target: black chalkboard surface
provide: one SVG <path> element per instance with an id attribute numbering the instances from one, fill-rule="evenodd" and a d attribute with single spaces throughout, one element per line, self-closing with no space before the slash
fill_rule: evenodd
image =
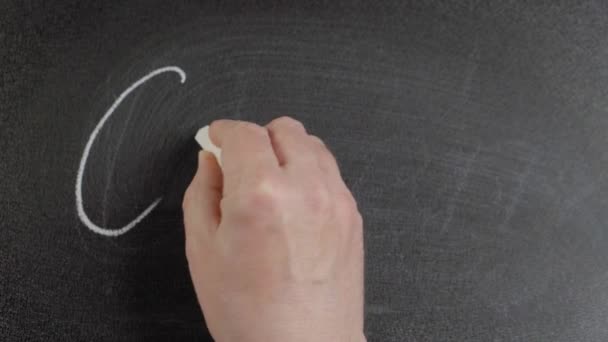
<path id="1" fill-rule="evenodd" d="M 602 1 L 521 4 L 507 1 L 460 1 L 318 2 L 289 6 L 284 3 L 179 3 L 172 1 L 8 1 L 0 6 L 0 341 L 210 341 L 189 279 L 184 248 L 180 198 L 194 171 L 197 147 L 192 137 L 198 128 L 219 117 L 249 120 L 262 124 L 286 113 L 300 120 L 333 149 L 365 219 L 366 267 L 366 334 L 371 341 L 608 341 L 608 40 L 608 6 Z"/>

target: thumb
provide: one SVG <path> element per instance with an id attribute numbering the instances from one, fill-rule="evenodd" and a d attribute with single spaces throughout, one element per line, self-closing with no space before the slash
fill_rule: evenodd
<path id="1" fill-rule="evenodd" d="M 184 223 L 186 238 L 190 238 L 196 241 L 201 241 L 211 232 L 216 230 L 221 219 L 220 206 L 223 182 L 222 173 L 217 161 L 211 153 L 204 151 L 200 151 L 198 158 L 198 169 L 191 183 L 185 192 L 182 205 L 184 217 Z"/>

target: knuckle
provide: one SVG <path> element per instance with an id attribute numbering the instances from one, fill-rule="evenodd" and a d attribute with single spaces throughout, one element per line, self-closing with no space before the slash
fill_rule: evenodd
<path id="1" fill-rule="evenodd" d="M 304 131 L 305 129 L 303 124 L 299 121 L 292 118 L 288 116 L 282 116 L 272 121 L 270 125 L 274 127 L 287 127 L 299 129 Z"/>
<path id="2" fill-rule="evenodd" d="M 360 230 L 362 230 L 363 224 L 363 218 L 359 211 L 355 211 L 354 215 L 353 216 L 353 226 Z"/>
<path id="3" fill-rule="evenodd" d="M 314 145 L 319 146 L 317 147 L 326 149 L 326 144 L 324 143 L 322 139 L 321 140 L 318 136 L 312 135 L 310 135 L 310 138 Z"/>
<path id="4" fill-rule="evenodd" d="M 341 192 L 340 197 L 339 199 L 341 204 L 345 207 L 345 210 L 347 210 L 351 212 L 356 212 L 358 208 L 357 209 L 357 205 L 356 201 L 350 191 L 346 190 L 345 190 Z"/>
<path id="5" fill-rule="evenodd" d="M 339 173 L 339 170 L 338 163 L 336 159 L 330 151 L 324 147 L 323 148 L 320 153 L 320 157 L 319 155 L 321 161 L 325 167 L 334 169 L 338 171 Z"/>
<path id="6" fill-rule="evenodd" d="M 278 215 L 280 202 L 277 186 L 273 180 L 267 177 L 260 177 L 240 199 L 239 212 L 242 218 L 252 223 L 258 222 L 262 222 L 265 220 L 274 218 Z"/>
<path id="7" fill-rule="evenodd" d="M 362 224 L 362 218 L 358 210 L 356 202 L 352 195 L 349 193 L 345 192 L 341 194 L 337 204 L 338 216 L 340 218 L 341 222 L 350 226 L 357 226 Z"/>
<path id="8" fill-rule="evenodd" d="M 251 206 L 257 211 L 260 210 L 271 213 L 274 212 L 279 203 L 278 196 L 274 190 L 274 189 L 268 186 L 268 183 L 261 183 L 251 194 L 249 198 Z"/>
<path id="9" fill-rule="evenodd" d="M 242 121 L 242 122 L 237 123 L 237 125 L 235 129 L 236 136 L 243 135 L 265 135 L 266 133 L 265 129 L 262 127 L 254 123 Z"/>
<path id="10" fill-rule="evenodd" d="M 349 229 L 355 233 L 355 236 L 357 236 L 362 239 L 363 225 L 363 220 L 362 215 L 358 212 L 360 211 L 354 211 L 347 217 L 347 221 L 348 229 Z"/>
<path id="11" fill-rule="evenodd" d="M 323 140 L 316 136 L 312 135 L 311 134 L 310 138 L 314 147 L 322 161 L 327 166 L 333 165 L 337 166 L 337 161 L 334 156 Z"/>

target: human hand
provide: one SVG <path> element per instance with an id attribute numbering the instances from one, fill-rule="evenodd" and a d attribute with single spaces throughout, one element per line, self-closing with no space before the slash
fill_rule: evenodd
<path id="1" fill-rule="evenodd" d="M 211 140 L 222 149 L 222 169 L 211 153 L 200 152 L 198 170 L 184 197 L 183 206 L 186 235 L 186 253 L 192 280 L 210 332 L 217 342 L 227 342 L 366 341 L 363 332 L 363 252 L 362 221 L 354 199 L 344 183 L 335 160 L 321 140 L 308 134 L 300 122 L 284 117 L 273 121 L 265 127 L 246 122 L 223 120 L 214 122 L 210 129 Z"/>

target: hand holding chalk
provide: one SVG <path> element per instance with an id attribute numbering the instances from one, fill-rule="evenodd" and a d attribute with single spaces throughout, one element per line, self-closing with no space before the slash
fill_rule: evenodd
<path id="1" fill-rule="evenodd" d="M 352 195 L 342 180 L 336 161 L 320 139 L 308 134 L 300 122 L 287 118 L 280 118 L 263 127 L 242 121 L 221 120 L 201 129 L 195 136 L 200 145 L 220 159 L 220 148 L 224 170 L 206 153 L 200 154 L 198 170 L 186 192 L 183 203 L 187 259 L 194 287 L 209 330 L 216 341 L 346 341 L 361 342 L 366 340 L 363 334 L 363 253 L 362 222 Z M 211 142 L 209 132 L 216 146 Z"/>

